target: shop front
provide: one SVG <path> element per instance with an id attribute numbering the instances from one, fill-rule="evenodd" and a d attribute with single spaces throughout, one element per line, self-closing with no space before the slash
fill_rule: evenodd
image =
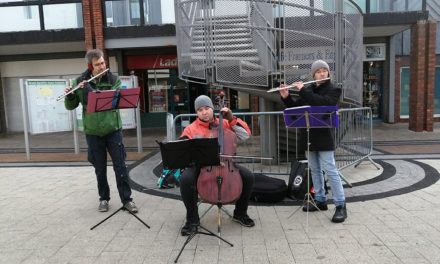
<path id="1" fill-rule="evenodd" d="M 150 54 L 148 55 L 127 55 L 124 59 L 124 65 L 126 70 L 132 75 L 136 75 L 141 88 L 140 103 L 142 127 L 166 127 L 166 116 L 168 112 L 176 116 L 176 115 L 195 112 L 192 102 L 201 94 L 206 94 L 212 98 L 214 103 L 218 107 L 223 100 L 225 106 L 230 107 L 234 112 L 249 111 L 249 95 L 224 87 L 209 87 L 209 85 L 191 82 L 186 82 L 178 78 L 178 66 L 176 54 Z"/>
<path id="2" fill-rule="evenodd" d="M 383 112 L 383 100 L 384 84 L 383 80 L 384 74 L 385 48 L 385 44 L 369 44 L 365 46 L 365 53 L 363 67 L 363 106 L 370 107 L 372 111 L 372 116 L 374 121 L 378 122 L 382 121 L 384 113 Z"/>
<path id="3" fill-rule="evenodd" d="M 125 57 L 125 68 L 132 74 L 138 76 L 139 82 L 141 89 L 141 99 L 140 103 L 141 113 L 141 122 L 143 128 L 150 127 L 166 127 L 166 115 L 168 112 L 174 115 L 189 113 L 189 96 L 186 82 L 183 81 L 178 78 L 177 59 L 177 54 L 155 54 L 153 55 L 131 55 Z"/>

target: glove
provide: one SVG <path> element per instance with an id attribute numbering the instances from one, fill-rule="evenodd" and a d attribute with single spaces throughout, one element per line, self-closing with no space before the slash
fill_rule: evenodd
<path id="1" fill-rule="evenodd" d="M 223 111 L 222 114 L 223 118 L 224 118 L 230 122 L 234 119 L 234 117 L 231 110 L 229 108 L 228 111 Z"/>
<path id="2" fill-rule="evenodd" d="M 71 93 L 66 96 L 68 100 L 74 100 L 75 98 L 75 94 Z"/>

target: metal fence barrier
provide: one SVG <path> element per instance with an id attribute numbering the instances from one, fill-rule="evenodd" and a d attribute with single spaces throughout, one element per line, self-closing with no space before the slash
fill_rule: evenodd
<path id="1" fill-rule="evenodd" d="M 258 159 L 246 158 L 236 158 L 235 162 L 250 169 L 251 171 L 270 175 L 289 175 L 290 171 L 290 162 L 298 157 L 298 146 L 297 141 L 299 132 L 297 128 L 286 128 L 282 111 L 276 111 L 272 112 L 246 112 L 242 113 L 236 112 L 234 115 L 246 121 L 252 133 L 252 137 L 248 140 L 238 144 L 237 155 L 244 156 L 249 156 L 272 157 L 272 160 L 266 160 L 262 161 Z M 337 167 L 341 177 L 351 187 L 351 183 L 345 178 L 340 171 L 352 165 L 356 166 L 361 162 L 366 159 L 372 162 L 379 170 L 379 167 L 372 161 L 371 156 L 373 150 L 372 117 L 371 110 L 368 106 L 362 108 L 342 109 L 338 109 L 339 127 L 335 129 L 335 140 L 336 144 L 335 157 Z M 182 114 L 173 118 L 172 114 L 168 114 L 167 123 L 167 137 L 168 141 L 175 140 L 182 133 L 184 128 L 188 125 L 196 118 L 197 114 Z"/>
<path id="2" fill-rule="evenodd" d="M 379 168 L 373 161 L 371 157 L 373 150 L 373 140 L 372 117 L 372 113 L 371 108 L 367 107 L 362 108 L 340 109 L 338 110 L 339 120 L 339 126 L 336 130 L 335 137 L 336 146 L 335 155 L 336 164 L 341 177 L 347 184 L 351 185 L 341 172 L 343 169 L 353 165 L 358 166 L 363 160 L 369 160 L 378 170 Z"/>

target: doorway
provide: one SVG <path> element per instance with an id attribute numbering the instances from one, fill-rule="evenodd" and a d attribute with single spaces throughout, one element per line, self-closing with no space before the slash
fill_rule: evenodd
<path id="1" fill-rule="evenodd" d="M 383 117 L 383 61 L 368 61 L 363 63 L 363 106 L 370 107 L 372 111 L 373 120 L 381 121 Z"/>

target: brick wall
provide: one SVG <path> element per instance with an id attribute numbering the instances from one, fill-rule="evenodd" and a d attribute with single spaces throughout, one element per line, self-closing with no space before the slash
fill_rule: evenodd
<path id="1" fill-rule="evenodd" d="M 92 8 L 93 24 L 95 43 L 95 48 L 99 49 L 103 51 L 104 51 L 104 47 L 103 26 L 103 20 L 102 5 L 101 0 L 89 0 L 92 1 Z"/>
<path id="2" fill-rule="evenodd" d="M 436 34 L 437 22 L 433 20 L 430 20 L 427 27 L 428 36 L 426 40 L 426 47 L 427 45 L 426 54 L 427 54 L 425 70 L 426 75 L 425 96 L 425 106 L 426 110 L 425 121 L 425 131 L 433 131 L 434 116 L 434 103 L 435 79 L 435 66 L 436 58 L 435 54 L 436 42 Z"/>
<path id="3" fill-rule="evenodd" d="M 434 93 L 434 73 L 435 61 L 436 21 L 431 21 L 423 20 L 412 26 L 411 31 L 411 47 L 410 70 L 410 108 L 409 129 L 418 132 L 426 130 L 427 131 L 433 131 L 433 114 L 434 108 L 432 100 Z"/>
<path id="4" fill-rule="evenodd" d="M 86 49 L 88 50 L 97 48 L 101 50 L 105 53 L 105 49 L 103 31 L 103 24 L 102 1 L 100 0 L 82 0 L 83 8 L 83 17 L 84 23 L 85 39 Z M 108 59 L 106 55 L 106 60 L 108 63 Z"/>
<path id="5" fill-rule="evenodd" d="M 82 1 L 83 11 L 83 20 L 85 35 L 85 41 L 86 49 L 89 50 L 94 48 L 93 26 L 92 25 L 93 23 L 91 13 L 91 8 L 90 1 L 92 0 L 84 0 Z"/>

